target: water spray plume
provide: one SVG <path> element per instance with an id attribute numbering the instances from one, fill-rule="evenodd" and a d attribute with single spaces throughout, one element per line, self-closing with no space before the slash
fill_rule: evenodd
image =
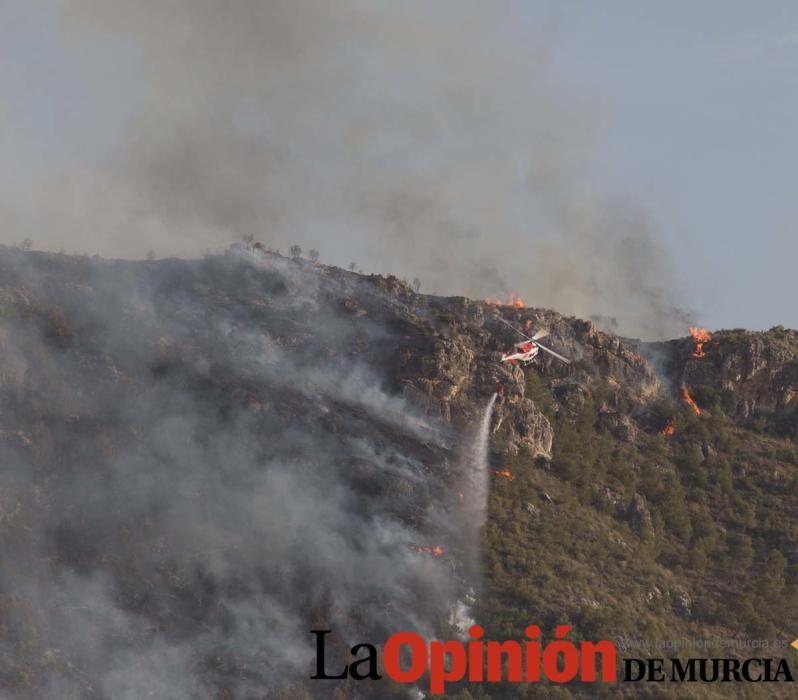
<path id="1" fill-rule="evenodd" d="M 498 396 L 494 391 L 483 413 L 476 438 L 473 447 L 473 466 L 477 473 L 475 475 L 478 486 L 478 506 L 480 510 L 480 521 L 484 518 L 487 507 L 488 485 L 488 460 L 490 425 L 493 407 Z"/>
<path id="2" fill-rule="evenodd" d="M 465 504 L 472 524 L 478 528 L 483 524 L 486 516 L 489 487 L 489 466 L 488 462 L 490 429 L 492 412 L 499 394 L 494 392 L 483 410 L 474 436 L 464 456 L 465 482 L 463 491 Z"/>
<path id="3" fill-rule="evenodd" d="M 465 556 L 465 566 L 474 582 L 474 589 L 479 588 L 482 568 L 481 561 L 481 530 L 486 520 L 489 489 L 489 442 L 492 411 L 499 394 L 494 392 L 483 409 L 474 437 L 463 456 L 464 478 L 463 490 L 458 494 L 464 517 L 459 535 L 464 539 L 462 550 Z M 473 600 L 469 601 L 459 601 L 463 619 L 473 617 L 472 612 Z M 458 626 L 464 633 L 468 626 Z"/>

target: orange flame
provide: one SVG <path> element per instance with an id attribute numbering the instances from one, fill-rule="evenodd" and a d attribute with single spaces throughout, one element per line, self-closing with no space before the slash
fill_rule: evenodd
<path id="1" fill-rule="evenodd" d="M 676 430 L 676 424 L 674 419 L 670 419 L 668 423 L 659 433 L 665 436 L 669 437 L 675 434 Z"/>
<path id="2" fill-rule="evenodd" d="M 704 352 L 703 347 L 705 344 L 711 340 L 711 335 L 706 328 L 700 328 L 689 326 L 689 330 L 691 335 L 695 341 L 696 345 L 696 348 L 693 354 L 694 357 L 699 358 L 704 357 L 706 353 Z"/>
<path id="3" fill-rule="evenodd" d="M 413 551 L 421 553 L 430 554 L 437 558 L 443 555 L 445 550 L 440 545 L 428 546 L 419 546 L 410 544 L 409 548 Z"/>
<path id="4" fill-rule="evenodd" d="M 510 293 L 507 301 L 496 300 L 488 298 L 484 301 L 488 304 L 496 306 L 514 307 L 520 309 L 525 307 L 524 301 L 518 296 L 513 293 Z"/>
<path id="5" fill-rule="evenodd" d="M 696 415 L 700 415 L 701 411 L 695 402 L 686 386 L 682 390 L 682 396 L 685 402 L 692 408 Z"/>
<path id="6" fill-rule="evenodd" d="M 509 469 L 504 468 L 504 469 L 493 472 L 498 476 L 501 476 L 511 482 L 514 481 L 515 477 Z"/>

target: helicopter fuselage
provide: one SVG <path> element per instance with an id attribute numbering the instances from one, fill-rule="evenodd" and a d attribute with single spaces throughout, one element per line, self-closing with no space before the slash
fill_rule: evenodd
<path id="1" fill-rule="evenodd" d="M 533 342 L 527 341 L 525 342 L 517 343 L 514 347 L 513 351 L 503 354 L 501 358 L 502 362 L 507 362 L 511 364 L 527 364 L 533 361 L 537 356 L 539 352 L 539 347 Z"/>

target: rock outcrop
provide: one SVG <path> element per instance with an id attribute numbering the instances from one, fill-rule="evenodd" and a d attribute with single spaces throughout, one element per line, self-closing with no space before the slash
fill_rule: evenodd
<path id="1" fill-rule="evenodd" d="M 684 386 L 704 392 L 704 405 L 710 409 L 713 401 L 720 401 L 726 414 L 744 421 L 758 417 L 779 434 L 790 437 L 798 437 L 798 331 L 776 327 L 764 332 L 736 330 L 714 332 L 710 341 L 703 345 L 700 355 L 696 354 L 694 342 L 690 337 L 660 345 L 667 347 L 669 373 L 674 386 Z"/>

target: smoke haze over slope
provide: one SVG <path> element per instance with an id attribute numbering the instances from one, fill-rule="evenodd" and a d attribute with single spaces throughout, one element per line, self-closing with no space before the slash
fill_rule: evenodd
<path id="1" fill-rule="evenodd" d="M 76 47 L 101 42 L 131 56 L 133 79 L 125 87 L 135 105 L 118 144 L 96 162 L 78 162 L 21 192 L 6 193 L 3 207 L 18 239 L 29 235 L 39 247 L 95 252 L 108 256 L 196 255 L 247 234 L 281 249 L 293 243 L 320 249 L 325 259 L 345 266 L 351 259 L 365 269 L 421 278 L 425 290 L 481 297 L 518 293 L 534 306 L 551 306 L 572 314 L 616 317 L 624 333 L 649 336 L 672 335 L 684 329 L 669 270 L 644 215 L 624 203 L 604 201 L 593 193 L 585 172 L 598 124 L 595 111 L 554 84 L 549 59 L 557 36 L 556 21 L 540 11 L 538 25 L 514 3 L 343 3 L 247 1 L 223 6 L 210 2 L 131 3 L 73 0 L 66 3 L 65 24 Z"/>
<path id="2" fill-rule="evenodd" d="M 395 344 L 393 333 L 370 314 L 354 317 L 342 303 L 354 291 L 352 277 L 323 276 L 284 259 L 238 254 L 200 261 L 112 262 L 2 250 L 0 254 L 2 328 L 0 444 L 0 527 L 4 565 L 0 579 L 4 632 L 0 641 L 0 684 L 6 697 L 218 698 L 225 687 L 237 697 L 262 697 L 270 687 L 306 677 L 312 665 L 311 628 L 333 628 L 342 640 L 384 639 L 396 629 L 416 629 L 429 635 L 461 594 L 463 577 L 447 550 L 474 550 L 478 544 L 459 535 L 466 512 L 446 500 L 457 468 L 451 428 L 388 390 L 384 347 Z M 372 295 L 363 301 L 374 313 L 406 314 L 400 303 L 368 286 Z M 433 557 L 418 548 L 444 544 L 447 558 Z"/>

